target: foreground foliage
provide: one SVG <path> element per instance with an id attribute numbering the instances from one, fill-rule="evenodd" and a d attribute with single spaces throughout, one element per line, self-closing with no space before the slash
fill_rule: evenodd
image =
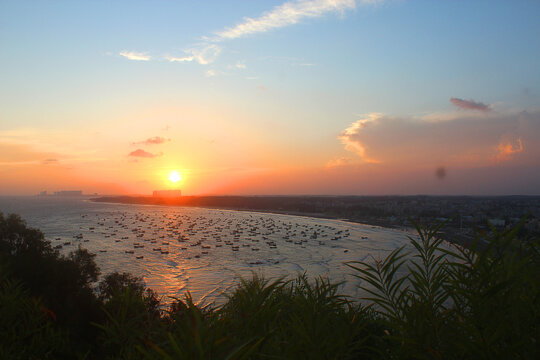
<path id="1" fill-rule="evenodd" d="M 0 214 L 0 358 L 13 359 L 142 359 L 391 359 L 536 358 L 540 357 L 540 256 L 538 239 L 517 241 L 517 229 L 478 235 L 477 243 L 486 247 L 481 251 L 447 246 L 438 236 L 438 227 L 417 227 L 419 236 L 410 238 L 412 246 L 396 249 L 385 258 L 347 264 L 360 279 L 367 297 L 360 302 L 338 294 L 339 284 L 333 284 L 323 276 L 310 281 L 304 273 L 291 281 L 284 278 L 269 280 L 255 274 L 250 280 L 243 279 L 224 304 L 218 307 L 196 305 L 188 293 L 164 311 L 155 293 L 145 287 L 142 280 L 129 274 L 110 273 L 97 283 L 99 272 L 92 254 L 81 248 L 65 257 L 53 250 L 40 231 L 28 228 L 22 219 L 15 215 L 4 216 Z"/>
<path id="2" fill-rule="evenodd" d="M 479 234 L 470 250 L 457 246 L 450 248 L 445 246 L 437 234 L 439 226 L 424 228 L 417 226 L 418 238 L 410 238 L 415 252 L 409 254 L 404 247 L 394 250 L 384 259 L 379 259 L 372 262 L 353 262 L 348 265 L 357 271 L 356 275 L 364 281 L 363 289 L 371 295 L 366 298 L 370 305 L 385 321 L 393 344 L 388 350 L 388 356 L 398 358 L 430 358 L 461 359 L 465 358 L 484 359 L 540 358 L 540 246 L 538 239 L 518 240 L 516 234 L 519 228 L 498 232 L 494 228 L 490 234 Z M 481 251 L 474 251 L 481 245 L 486 248 Z"/>

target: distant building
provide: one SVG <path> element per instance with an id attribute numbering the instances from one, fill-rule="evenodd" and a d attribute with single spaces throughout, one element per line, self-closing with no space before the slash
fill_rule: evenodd
<path id="1" fill-rule="evenodd" d="M 38 194 L 41 196 L 47 196 L 47 191 L 45 190 L 46 191 L 42 191 Z"/>
<path id="2" fill-rule="evenodd" d="M 153 192 L 153 197 L 164 197 L 168 198 L 181 197 L 181 190 L 156 190 L 154 191 Z"/>
<path id="3" fill-rule="evenodd" d="M 57 196 L 82 196 L 82 192 L 81 190 L 77 190 L 69 191 L 64 190 L 62 191 L 58 191 L 54 192 L 54 195 Z"/>

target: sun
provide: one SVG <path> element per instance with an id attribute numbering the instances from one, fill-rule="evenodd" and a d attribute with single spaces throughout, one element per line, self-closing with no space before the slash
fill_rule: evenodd
<path id="1" fill-rule="evenodd" d="M 169 174 L 168 178 L 171 182 L 176 183 L 182 180 L 182 178 L 178 171 L 173 171 Z"/>

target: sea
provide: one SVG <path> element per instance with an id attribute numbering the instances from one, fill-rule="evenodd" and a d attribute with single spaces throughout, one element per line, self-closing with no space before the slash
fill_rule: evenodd
<path id="1" fill-rule="evenodd" d="M 371 261 L 382 258 L 398 247 L 409 244 L 409 232 L 337 220 L 268 213 L 188 207 L 124 204 L 95 202 L 83 197 L 34 196 L 30 197 L 0 197 L 0 211 L 4 214 L 17 213 L 32 227 L 40 229 L 55 248 L 62 254 L 68 254 L 79 247 L 85 248 L 96 255 L 95 259 L 103 275 L 113 272 L 127 272 L 142 278 L 147 286 L 157 292 L 163 304 L 167 304 L 189 292 L 198 305 L 221 305 L 241 278 L 248 279 L 257 274 L 269 279 L 285 278 L 290 279 L 305 273 L 311 279 L 322 276 L 341 284 L 339 291 L 355 300 L 365 295 L 361 289 L 361 280 L 354 276 L 356 272 L 345 264 L 352 261 Z"/>

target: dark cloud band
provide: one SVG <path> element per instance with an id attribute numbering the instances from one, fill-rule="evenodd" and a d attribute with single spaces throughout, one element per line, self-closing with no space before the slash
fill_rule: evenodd
<path id="1" fill-rule="evenodd" d="M 483 103 L 474 101 L 475 100 L 469 99 L 471 100 L 466 100 L 458 98 L 450 98 L 450 102 L 459 107 L 463 109 L 473 110 L 484 111 L 486 112 L 490 110 L 489 106 Z"/>

